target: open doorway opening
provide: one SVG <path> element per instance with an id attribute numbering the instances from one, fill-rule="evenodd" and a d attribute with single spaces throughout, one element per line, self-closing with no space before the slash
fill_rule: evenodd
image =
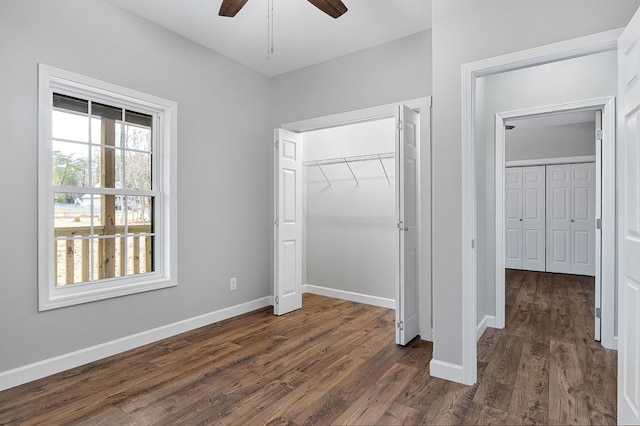
<path id="1" fill-rule="evenodd" d="M 601 340 L 601 296 L 602 148 L 602 110 L 587 109 L 555 112 L 541 115 L 515 117 L 504 121 L 504 183 L 503 196 L 504 225 L 504 290 L 495 289 L 497 295 L 505 295 L 504 300 L 496 299 L 496 304 L 504 303 L 505 326 L 510 329 L 517 327 L 531 309 L 544 313 L 554 327 L 549 327 L 547 334 L 580 333 L 587 340 Z M 536 301 L 542 301 L 541 306 L 535 305 Z"/>

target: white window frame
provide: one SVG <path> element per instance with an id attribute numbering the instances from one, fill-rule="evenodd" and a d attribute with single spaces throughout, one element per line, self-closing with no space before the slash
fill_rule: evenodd
<path id="1" fill-rule="evenodd" d="M 43 311 L 169 287 L 177 286 L 177 177 L 177 103 L 151 95 L 45 65 L 39 63 L 38 74 L 38 144 L 38 310 Z M 63 286 L 55 286 L 53 245 L 54 239 L 54 217 L 53 212 L 54 188 L 52 176 L 52 101 L 54 92 L 101 102 L 150 114 L 154 121 L 154 148 L 153 152 L 154 172 L 154 184 L 158 191 L 155 204 L 154 219 L 155 231 L 154 272 Z"/>

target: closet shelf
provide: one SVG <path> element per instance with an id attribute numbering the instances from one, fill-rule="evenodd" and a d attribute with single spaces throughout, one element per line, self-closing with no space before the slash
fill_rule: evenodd
<path id="1" fill-rule="evenodd" d="M 389 184 L 390 180 L 382 159 L 395 158 L 395 152 L 388 152 L 386 153 L 372 154 L 356 156 L 352 156 L 318 160 L 302 162 L 303 166 L 317 166 L 323 175 L 329 186 L 331 186 L 331 183 L 327 176 L 322 168 L 322 166 L 337 164 L 346 164 L 358 186 L 359 182 L 350 165 L 351 162 L 372 161 L 379 161 Z"/>
<path id="2" fill-rule="evenodd" d="M 390 158 L 395 158 L 395 152 L 386 152 L 388 153 L 372 154 L 364 155 L 333 158 L 320 160 L 316 160 L 303 162 L 303 166 L 315 166 L 319 165 L 321 166 L 335 164 L 343 164 L 347 162 L 369 161 Z"/>

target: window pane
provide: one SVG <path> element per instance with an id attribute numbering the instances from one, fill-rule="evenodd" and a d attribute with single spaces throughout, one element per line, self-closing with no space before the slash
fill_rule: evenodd
<path id="1" fill-rule="evenodd" d="M 133 151 L 125 151 L 125 181 L 127 189 L 135 189 L 150 190 L 152 189 L 151 180 L 151 156 L 150 154 Z"/>
<path id="2" fill-rule="evenodd" d="M 53 98 L 52 125 L 52 137 L 55 139 L 60 139 L 84 142 L 88 142 L 89 135 L 88 106 L 88 101 L 54 93 Z"/>
<path id="3" fill-rule="evenodd" d="M 74 236 L 83 235 L 83 227 L 89 227 L 90 223 L 90 196 L 79 193 L 54 193 L 54 233 L 56 237 Z M 67 230 L 65 231 L 58 231 L 58 228 L 78 228 L 75 232 Z"/>
<path id="4" fill-rule="evenodd" d="M 75 186 L 80 187 L 89 186 L 89 146 L 85 144 L 53 141 L 52 146 L 52 162 L 53 184 L 58 185 Z"/>
<path id="5" fill-rule="evenodd" d="M 72 239 L 70 240 L 54 240 L 55 258 L 55 264 L 54 266 L 56 278 L 56 286 L 85 282 L 89 280 L 89 239 Z"/>
<path id="6" fill-rule="evenodd" d="M 98 236 L 122 234 L 124 233 L 125 218 L 122 208 L 124 204 L 124 196 L 120 195 L 114 195 L 94 194 L 93 199 L 93 215 L 94 235 Z"/>
<path id="7" fill-rule="evenodd" d="M 92 186 L 104 188 L 122 188 L 122 164 L 123 158 L 121 149 L 93 145 L 91 148 Z"/>
<path id="8" fill-rule="evenodd" d="M 143 232 L 148 233 L 152 232 L 152 226 L 151 228 L 153 214 L 152 207 L 152 197 L 146 196 L 129 196 L 127 199 L 127 222 L 130 228 L 130 232 L 140 233 Z M 137 231 L 132 231 L 131 227 L 138 226 Z"/>
<path id="9" fill-rule="evenodd" d="M 94 267 L 92 273 L 92 280 L 111 278 L 122 276 L 121 262 L 122 248 L 121 237 L 109 237 L 105 238 L 92 238 L 92 247 L 93 251 L 92 255 Z"/>
<path id="10" fill-rule="evenodd" d="M 132 235 L 127 237 L 127 275 L 134 275 L 153 271 L 153 237 L 149 236 Z"/>
<path id="11" fill-rule="evenodd" d="M 125 148 L 142 151 L 151 152 L 151 127 L 145 127 L 132 125 L 127 123 L 125 127 L 126 131 L 125 144 Z M 131 117 L 128 114 L 127 118 Z"/>

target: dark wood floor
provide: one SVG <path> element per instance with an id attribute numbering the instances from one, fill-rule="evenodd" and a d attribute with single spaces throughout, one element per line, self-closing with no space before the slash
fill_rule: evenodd
<path id="1" fill-rule="evenodd" d="M 432 352 L 432 344 L 415 339 L 405 348 L 394 345 L 394 318 L 391 310 L 313 295 L 304 295 L 304 309 L 279 318 L 272 315 L 270 309 L 263 309 L 8 390 L 0 393 L 0 424 L 140 424 L 444 424 L 614 424 L 616 417 L 616 355 L 593 342 L 593 281 L 574 276 L 507 271 L 507 327 L 503 330 L 488 330 L 478 343 L 479 383 L 470 387 L 430 377 L 428 365 Z"/>

